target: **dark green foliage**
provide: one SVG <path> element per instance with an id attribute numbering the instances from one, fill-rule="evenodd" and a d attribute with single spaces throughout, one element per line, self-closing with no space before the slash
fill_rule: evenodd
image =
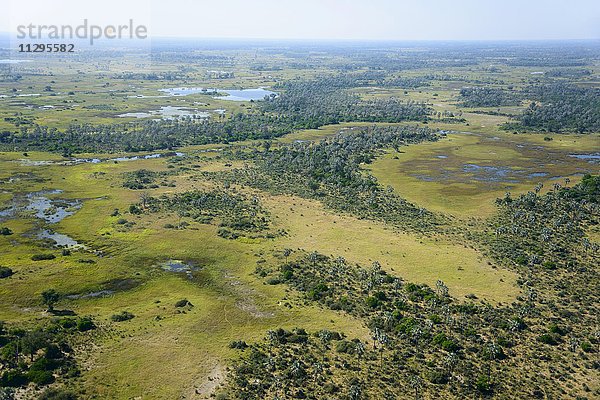
<path id="1" fill-rule="evenodd" d="M 248 347 L 247 343 L 244 341 L 234 341 L 230 343 L 229 347 L 233 349 L 237 349 L 242 350 Z"/>
<path id="2" fill-rule="evenodd" d="M 145 209 L 149 212 L 158 212 L 163 211 L 176 212 L 180 218 L 189 218 L 200 223 L 204 223 L 215 218 L 219 219 L 219 236 L 230 239 L 234 239 L 240 236 L 245 236 L 267 232 L 270 224 L 269 213 L 262 206 L 257 197 L 249 197 L 243 194 L 236 193 L 231 190 L 213 190 L 211 191 L 193 191 L 178 193 L 172 196 L 150 197 L 145 200 Z M 178 227 L 182 227 L 181 221 Z"/>
<path id="3" fill-rule="evenodd" d="M 49 388 L 44 391 L 37 400 L 77 400 L 78 396 L 71 391 L 63 389 Z"/>
<path id="4" fill-rule="evenodd" d="M 440 370 L 432 370 L 434 371 L 429 371 L 427 374 L 427 378 L 431 383 L 436 384 L 445 384 L 448 382 L 448 378 L 445 372 Z"/>
<path id="5" fill-rule="evenodd" d="M 456 352 L 459 348 L 459 347 L 455 342 L 448 338 L 447 337 L 444 333 L 440 333 L 435 336 L 434 336 L 432 341 L 446 351 L 451 352 Z"/>
<path id="6" fill-rule="evenodd" d="M 35 254 L 31 256 L 31 260 L 35 261 L 50 260 L 54 259 L 57 257 L 53 254 L 49 253 L 43 253 L 39 254 Z"/>
<path id="7" fill-rule="evenodd" d="M 509 258 L 518 265 L 535 267 L 539 266 L 550 271 L 563 268 L 574 268 L 596 253 L 599 249 L 585 237 L 585 231 L 588 226 L 599 224 L 600 220 L 596 210 L 600 205 L 600 188 L 598 176 L 586 175 L 581 183 L 571 188 L 562 188 L 557 184 L 552 191 L 542 196 L 532 192 L 513 198 L 509 195 L 502 199 L 498 199 L 497 203 L 501 208 L 499 215 L 495 219 L 495 231 L 490 240 L 490 246 L 496 257 L 503 259 Z"/>
<path id="8" fill-rule="evenodd" d="M 90 317 L 82 317 L 77 320 L 77 325 L 76 323 L 77 329 L 78 331 L 83 332 L 95 329 L 96 327 L 95 323 L 93 321 Z"/>
<path id="9" fill-rule="evenodd" d="M 27 379 L 32 382 L 38 385 L 47 385 L 54 382 L 54 377 L 52 372 L 43 370 L 35 370 L 31 369 L 27 374 Z"/>
<path id="10" fill-rule="evenodd" d="M 268 112 L 272 112 L 285 116 L 293 117 L 307 128 L 316 128 L 325 125 L 351 121 L 386 122 L 398 122 L 408 120 L 426 120 L 430 110 L 425 104 L 410 101 L 406 102 L 393 98 L 370 100 L 361 100 L 359 96 L 350 93 L 345 90 L 362 84 L 350 75 L 339 75 L 341 76 L 323 77 L 310 81 L 297 80 L 285 82 L 279 87 L 283 92 L 280 96 L 270 99 L 263 104 L 263 109 Z"/>
<path id="11" fill-rule="evenodd" d="M 152 171 L 145 169 L 140 169 L 140 170 L 124 173 L 124 181 L 123 186 L 127 188 L 136 190 L 143 189 L 158 187 L 155 183 L 159 178 L 163 178 L 171 174 L 167 172 L 158 172 Z M 162 181 L 160 185 L 167 186 L 167 182 Z"/>
<path id="12" fill-rule="evenodd" d="M 13 270 L 10 268 L 2 266 L 0 266 L 0 279 L 7 278 L 13 275 Z"/>
<path id="13" fill-rule="evenodd" d="M 49 311 L 53 310 L 55 304 L 59 301 L 60 297 L 59 293 L 55 291 L 57 290 L 51 289 L 47 289 L 41 293 L 42 300 L 45 305 L 47 306 Z"/>
<path id="14" fill-rule="evenodd" d="M 177 308 L 188 307 L 186 306 L 193 307 L 193 305 L 189 300 L 185 299 L 181 299 L 175 303 L 175 307 Z"/>
<path id="15" fill-rule="evenodd" d="M 69 343 L 72 337 L 79 332 L 74 319 L 70 318 L 54 319 L 48 324 L 29 330 L 16 326 L 5 327 L 1 323 L 0 331 L 0 387 L 18 387 L 25 386 L 30 382 L 40 386 L 51 384 L 55 381 L 55 376 L 60 376 L 63 380 L 78 375 L 73 373 L 78 370 L 73 354 L 73 350 Z"/>
<path id="16" fill-rule="evenodd" d="M 125 124 L 99 125 L 71 125 L 64 131 L 28 122 L 19 132 L 0 131 L 0 147 L 27 148 L 63 152 L 65 148 L 65 138 L 68 138 L 70 153 L 83 152 L 93 152 L 146 151 L 158 149 L 171 149 L 185 145 L 195 145 L 213 143 L 224 143 L 253 139 L 272 139 L 299 129 L 316 128 L 328 124 L 334 124 L 345 121 L 399 122 L 409 120 L 426 121 L 431 110 L 424 104 L 410 101 L 406 102 L 393 98 L 360 101 L 359 96 L 340 90 L 340 78 L 323 77 L 315 80 L 291 81 L 283 84 L 284 93 L 260 104 L 260 113 L 252 114 L 239 113 L 223 121 L 168 120 L 144 121 Z M 350 78 L 344 81 L 352 86 L 357 86 L 356 80 Z"/>
<path id="17" fill-rule="evenodd" d="M 122 312 L 118 314 L 113 314 L 110 319 L 114 322 L 120 322 L 127 321 L 132 319 L 136 316 L 135 315 L 127 311 L 122 311 Z"/>
<path id="18" fill-rule="evenodd" d="M 12 235 L 13 233 L 13 231 L 7 227 L 3 227 L 1 228 L 0 229 L 0 235 L 6 235 L 4 236 Z"/>
<path id="19" fill-rule="evenodd" d="M 416 206 L 399 197 L 389 188 L 382 188 L 373 176 L 366 174 L 360 163 L 370 163 L 383 148 L 397 148 L 405 144 L 438 139 L 432 130 L 425 128 L 392 126 L 363 128 L 339 133 L 334 137 L 315 143 L 296 143 L 267 150 L 256 148 L 251 153 L 237 153 L 229 155 L 235 158 L 250 159 L 255 162 L 256 168 L 236 169 L 226 172 L 204 174 L 207 178 L 228 184 L 242 184 L 276 193 L 286 193 L 319 200 L 335 210 L 353 214 L 359 217 L 381 221 L 409 230 L 423 231 L 432 229 L 443 222 L 443 218 Z"/>
<path id="20" fill-rule="evenodd" d="M 521 101 L 518 95 L 507 90 L 487 87 L 475 87 L 471 88 L 465 88 L 461 89 L 460 94 L 461 106 L 466 107 L 494 107 L 519 105 Z"/>
<path id="21" fill-rule="evenodd" d="M 17 387 L 22 386 L 27 384 L 28 380 L 27 376 L 21 372 L 17 370 L 10 370 L 5 372 L 4 372 L 0 378 L 0 387 Z"/>
<path id="22" fill-rule="evenodd" d="M 482 375 L 480 375 L 477 379 L 476 383 L 476 387 L 479 392 L 485 394 L 489 394 L 492 392 L 493 384 L 491 380 L 488 376 Z"/>
<path id="23" fill-rule="evenodd" d="M 287 388 L 290 394 L 301 390 L 318 398 L 326 393 L 323 385 L 315 385 L 320 376 L 313 368 L 316 359 L 325 366 L 336 365 L 328 373 L 334 382 L 358 379 L 363 395 L 378 399 L 384 393 L 401 398 L 407 393 L 414 393 L 414 375 L 422 377 L 420 390 L 434 391 L 443 397 L 456 398 L 471 398 L 499 393 L 508 398 L 528 398 L 531 392 L 528 385 L 543 386 L 547 392 L 556 393 L 546 375 L 534 372 L 551 366 L 558 376 L 570 376 L 577 360 L 572 352 L 564 348 L 563 343 L 579 343 L 584 353 L 596 350 L 582 334 L 580 327 L 573 326 L 553 309 L 544 309 L 556 322 L 550 323 L 537 312 L 545 303 L 538 303 L 529 286 L 526 296 L 509 306 L 492 306 L 486 303 L 456 303 L 450 296 L 438 293 L 425 285 L 406 283 L 382 270 L 378 263 L 367 269 L 348 264 L 343 258 L 333 258 L 314 253 L 296 252 L 294 260 L 286 262 L 277 269 L 260 269 L 260 276 L 269 281 L 274 278 L 299 292 L 299 304 L 315 303 L 324 308 L 343 311 L 364 322 L 371 329 L 373 344 L 367 346 L 359 340 L 333 336 L 330 331 L 324 330 L 314 333 L 316 340 L 280 329 L 270 332 L 266 342 L 252 345 L 226 385 L 226 390 L 232 398 L 269 398 L 275 397 L 275 381 Z M 562 271 L 539 268 L 528 280 L 535 283 L 545 274 Z M 570 313 L 568 319 L 585 321 L 586 316 Z M 297 360 L 294 375 L 289 371 L 292 360 Z M 551 361 L 559 356 L 562 361 L 559 366 Z M 347 383 L 341 391 L 355 386 Z M 458 374 L 465 383 L 458 384 Z M 569 197 L 565 191 L 560 198 Z M 587 321 L 581 327 L 591 326 Z M 585 368 L 593 368 L 589 362 Z M 249 384 L 259 381 L 261 385 Z"/>
<path id="24" fill-rule="evenodd" d="M 559 343 L 557 335 L 549 334 L 543 334 L 538 337 L 538 341 L 542 343 L 554 346 L 558 344 Z"/>
<path id="25" fill-rule="evenodd" d="M 587 133 L 600 131 L 600 89 L 596 88 L 580 87 L 561 83 L 529 87 L 524 94 L 529 99 L 534 100 L 519 118 L 519 124 L 507 124 L 506 129 L 513 130 L 520 129 L 548 132 L 570 132 Z"/>

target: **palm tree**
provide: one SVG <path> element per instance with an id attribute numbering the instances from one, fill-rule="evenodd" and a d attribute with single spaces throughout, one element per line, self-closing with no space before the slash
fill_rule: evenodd
<path id="1" fill-rule="evenodd" d="M 286 247 L 283 251 L 283 255 L 285 258 L 286 264 L 288 261 L 288 257 L 291 255 L 292 251 L 291 249 L 287 248 Z"/>
<path id="2" fill-rule="evenodd" d="M 447 355 L 444 360 L 444 364 L 446 368 L 448 375 L 452 375 L 452 373 L 458 362 L 458 356 L 453 352 Z"/>
<path id="3" fill-rule="evenodd" d="M 358 358 L 360 360 L 363 355 L 365 354 L 366 350 L 364 343 L 361 342 L 363 341 L 358 341 L 355 347 Z"/>
<path id="4" fill-rule="evenodd" d="M 421 378 L 417 375 L 412 375 L 409 380 L 409 385 L 415 392 L 415 400 L 419 400 L 419 389 L 421 388 L 422 382 Z"/>

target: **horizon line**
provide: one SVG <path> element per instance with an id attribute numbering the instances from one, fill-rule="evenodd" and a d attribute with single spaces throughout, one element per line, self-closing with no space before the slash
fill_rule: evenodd
<path id="1" fill-rule="evenodd" d="M 148 40 L 176 39 L 183 40 L 203 40 L 207 41 L 211 40 L 224 41 L 291 41 L 295 42 L 306 41 L 331 42 L 433 42 L 573 42 L 577 41 L 582 42 L 587 42 L 600 41 L 600 37 L 590 38 L 486 38 L 482 39 L 466 38 L 446 38 L 424 39 L 381 38 L 340 38 L 280 37 L 217 37 L 195 36 L 183 36 L 175 35 L 171 36 L 157 35 L 153 36 L 149 35 Z M 4 31 L 0 31 L 0 36 L 15 36 L 18 32 Z M 107 41 L 123 41 L 132 39 L 114 39 L 101 38 L 98 40 Z M 69 40 L 85 40 L 85 38 L 74 38 Z M 25 39 L 18 40 L 41 40 L 39 39 Z M 50 39 L 60 41 L 66 39 Z M 132 40 L 146 40 L 144 39 L 134 39 Z"/>

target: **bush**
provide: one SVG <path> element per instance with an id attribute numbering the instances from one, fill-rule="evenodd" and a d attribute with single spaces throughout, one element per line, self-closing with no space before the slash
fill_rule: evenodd
<path id="1" fill-rule="evenodd" d="M 112 315 L 110 319 L 114 322 L 121 322 L 133 319 L 135 317 L 134 314 L 131 313 L 127 311 L 122 311 L 121 313 Z"/>
<path id="2" fill-rule="evenodd" d="M 487 394 L 491 393 L 493 385 L 491 381 L 488 377 L 484 375 L 480 375 L 477 380 L 476 383 L 477 390 L 482 393 Z"/>
<path id="3" fill-rule="evenodd" d="M 3 227 L 1 228 L 0 229 L 0 235 L 6 235 L 4 236 L 12 235 L 13 233 L 13 231 L 7 227 Z"/>
<path id="4" fill-rule="evenodd" d="M 9 370 L 4 373 L 0 379 L 0 386 L 5 387 L 17 387 L 26 385 L 28 381 L 26 376 L 22 372 L 15 370 Z"/>
<path id="5" fill-rule="evenodd" d="M 554 346 L 558 344 L 558 341 L 555 335 L 551 334 L 541 334 L 537 339 L 539 342 L 550 345 Z"/>
<path id="6" fill-rule="evenodd" d="M 366 304 L 371 308 L 376 308 L 379 306 L 380 302 L 376 297 L 370 296 L 365 299 Z"/>
<path id="7" fill-rule="evenodd" d="M 565 329 L 555 324 L 551 324 L 553 325 L 550 325 L 549 330 L 551 333 L 560 335 L 561 336 L 565 335 L 567 333 Z"/>
<path id="8" fill-rule="evenodd" d="M 240 341 L 234 341 L 230 343 L 229 347 L 233 349 L 237 349 L 242 350 L 248 347 L 247 343 L 244 341 L 238 340 Z"/>
<path id="9" fill-rule="evenodd" d="M 175 307 L 179 308 L 188 306 L 193 307 L 193 304 L 186 299 L 181 299 L 175 303 Z"/>
<path id="10" fill-rule="evenodd" d="M 68 390 L 63 389 L 49 388 L 43 392 L 40 396 L 38 400 L 77 400 L 77 396 L 72 392 Z"/>
<path id="11" fill-rule="evenodd" d="M 92 319 L 89 317 L 81 317 L 77 322 L 77 329 L 81 332 L 88 331 L 96 328 L 96 326 Z"/>
<path id="12" fill-rule="evenodd" d="M 432 314 L 428 317 L 434 324 L 438 324 L 442 322 L 442 318 L 438 315 L 436 314 Z"/>
<path id="13" fill-rule="evenodd" d="M 444 333 L 440 333 L 433 337 L 433 342 L 438 345 L 443 349 L 449 352 L 453 352 L 458 351 L 459 347 L 455 342 L 448 338 L 446 336 Z"/>
<path id="14" fill-rule="evenodd" d="M 336 352 L 341 353 L 354 354 L 356 347 L 355 343 L 346 340 L 342 340 L 337 343 L 335 347 L 336 351 Z"/>
<path id="15" fill-rule="evenodd" d="M 6 278 L 12 276 L 13 274 L 13 270 L 7 267 L 0 266 L 0 279 Z"/>
<path id="16" fill-rule="evenodd" d="M 54 366 L 52 362 L 47 358 L 45 357 L 41 357 L 31 364 L 30 368 L 29 369 L 28 375 L 32 373 L 33 372 L 46 371 L 50 371 L 52 370 Z"/>
<path id="17" fill-rule="evenodd" d="M 438 384 L 445 384 L 448 382 L 448 378 L 446 374 L 442 371 L 437 370 L 435 371 L 429 371 L 427 374 L 427 378 L 431 383 Z"/>
<path id="18" fill-rule="evenodd" d="M 583 342 L 582 344 L 581 342 L 581 347 L 584 352 L 589 353 L 593 352 L 594 350 L 592 344 L 589 342 Z"/>
<path id="19" fill-rule="evenodd" d="M 51 260 L 56 258 L 56 256 L 54 254 L 44 253 L 40 254 L 36 254 L 32 255 L 31 259 L 32 261 Z"/>

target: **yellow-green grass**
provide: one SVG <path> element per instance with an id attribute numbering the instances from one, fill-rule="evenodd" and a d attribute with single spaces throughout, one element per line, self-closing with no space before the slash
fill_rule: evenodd
<path id="1" fill-rule="evenodd" d="M 580 152 L 585 153 L 600 146 L 600 135 L 551 135 L 554 140 L 545 141 L 543 136 L 531 134 L 519 135 L 504 133 L 493 134 L 452 134 L 437 142 L 429 142 L 403 148 L 401 154 L 391 151 L 383 155 L 371 165 L 366 166 L 377 178 L 381 184 L 392 186 L 400 195 L 417 204 L 432 210 L 448 213 L 462 218 L 487 216 L 494 212 L 494 200 L 507 192 L 520 193 L 532 190 L 537 183 L 543 183 L 546 191 L 555 183 L 564 184 L 563 178 L 568 176 L 573 184 L 580 178 L 580 174 L 587 172 L 599 173 L 599 166 L 570 156 L 568 154 Z M 523 178 L 516 182 L 499 182 L 475 180 L 462 170 L 465 164 L 499 167 L 522 171 Z M 537 171 L 546 172 L 547 176 L 528 176 Z M 423 181 L 422 175 L 427 176 L 431 181 Z"/>
<path id="2" fill-rule="evenodd" d="M 376 222 L 361 220 L 351 216 L 342 216 L 324 208 L 319 202 L 286 196 L 269 196 L 263 199 L 268 208 L 272 210 L 276 221 L 289 232 L 288 236 L 277 241 L 276 245 L 294 249 L 299 248 L 318 251 L 327 255 L 344 256 L 347 260 L 369 266 L 376 260 L 388 271 L 411 282 L 424 283 L 434 286 L 439 278 L 449 286 L 452 295 L 462 298 L 469 293 L 493 302 L 511 302 L 518 293 L 515 283 L 516 277 L 513 273 L 490 266 L 480 253 L 461 244 L 451 242 L 443 237 L 426 238 L 404 233 L 395 232 Z"/>
<path id="3" fill-rule="evenodd" d="M 83 353 L 82 361 L 86 369 L 77 385 L 89 395 L 104 398 L 143 398 L 170 399 L 193 393 L 206 382 L 208 376 L 220 373 L 236 353 L 227 347 L 232 340 L 259 340 L 267 330 L 281 326 L 288 328 L 301 326 L 312 331 L 323 328 L 343 331 L 351 337 L 367 338 L 367 329 L 359 322 L 340 313 L 311 307 L 287 308 L 281 300 L 287 295 L 284 286 L 268 286 L 253 273 L 262 252 L 266 258 L 274 242 L 242 243 L 217 237 L 215 226 L 195 224 L 188 230 L 166 229 L 162 226 L 176 216 L 135 216 L 124 214 L 125 218 L 136 223 L 129 232 L 119 232 L 116 226 L 117 217 L 110 215 L 114 208 L 126 209 L 131 202 L 137 201 L 140 192 L 122 188 L 121 173 L 139 168 L 164 169 L 167 160 L 155 159 L 132 162 L 89 164 L 70 166 L 23 167 L 11 162 L 2 162 L 13 170 L 29 170 L 48 179 L 42 187 L 67 189 L 60 197 L 86 198 L 81 209 L 52 228 L 82 241 L 91 249 L 104 251 L 103 258 L 79 249 L 66 257 L 57 249 L 43 249 L 38 241 L 22 236 L 35 227 L 36 221 L 29 219 L 10 220 L 3 224 L 13 229 L 14 235 L 0 237 L 1 264 L 10 266 L 16 273 L 13 277 L 2 280 L 0 287 L 0 318 L 10 323 L 42 320 L 50 317 L 41 304 L 40 292 L 53 287 L 63 294 L 84 294 L 103 289 L 109 281 L 132 278 L 141 284 L 137 287 L 116 293 L 106 298 L 62 299 L 55 308 L 59 310 L 71 310 L 80 315 L 92 315 L 109 332 L 96 341 L 94 351 Z M 195 263 L 200 269 L 192 279 L 161 270 L 156 264 L 169 259 L 179 259 Z M 125 309 L 137 316 L 129 322 L 112 323 L 109 316 Z M 185 313 L 177 313 L 173 303 L 183 298 L 190 300 L 195 307 Z M 56 260 L 31 262 L 30 255 L 41 252 L 56 254 Z M 180 178 L 177 188 L 160 188 L 153 193 L 187 189 L 185 178 Z M 95 264 L 79 263 L 78 259 L 93 259 Z"/>

